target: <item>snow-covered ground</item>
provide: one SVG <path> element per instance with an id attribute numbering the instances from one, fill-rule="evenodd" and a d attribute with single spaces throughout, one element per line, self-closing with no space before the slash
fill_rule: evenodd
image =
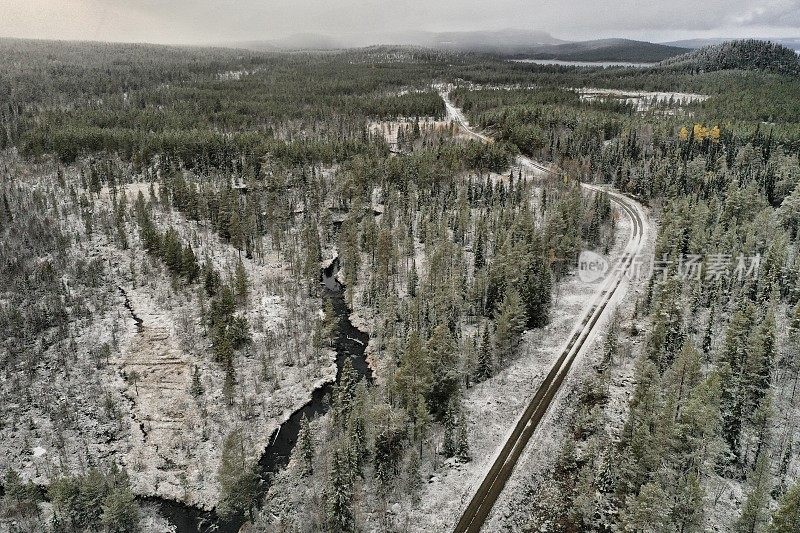
<path id="1" fill-rule="evenodd" d="M 400 120 L 386 121 L 375 121 L 369 122 L 367 126 L 370 133 L 382 136 L 390 146 L 391 148 L 396 149 L 398 145 L 398 133 L 400 129 L 413 128 L 414 124 L 419 124 L 421 131 L 430 135 L 437 133 L 443 135 L 449 134 L 451 127 L 450 121 L 437 120 L 432 117 L 420 117 L 418 121 L 413 118 L 408 118 Z"/>
<path id="2" fill-rule="evenodd" d="M 126 461 L 137 474 L 131 477 L 134 488 L 142 494 L 153 494 L 208 506 L 215 505 L 217 498 L 216 469 L 219 463 L 222 439 L 233 430 L 242 431 L 250 445 L 250 457 L 255 460 L 266 446 L 273 431 L 309 399 L 312 391 L 323 382 L 335 379 L 335 354 L 329 349 L 314 355 L 311 340 L 312 328 L 299 326 L 313 324 L 321 307 L 320 299 L 307 297 L 298 287 L 292 287 L 287 267 L 280 255 L 267 243 L 263 257 L 248 259 L 205 226 L 187 219 L 175 211 L 158 211 L 154 217 L 159 228 L 175 227 L 184 243 L 191 243 L 197 256 L 209 259 L 224 278 L 231 275 L 240 256 L 249 280 L 249 294 L 245 314 L 252 327 L 253 343 L 235 361 L 237 380 L 234 404 L 229 407 L 222 393 L 225 372 L 210 358 L 208 338 L 202 336 L 197 297 L 189 291 L 172 295 L 169 302 L 159 301 L 160 289 L 151 285 L 126 288 L 135 311 L 144 321 L 142 334 L 134 334 L 116 362 L 124 373 L 136 369 L 141 379 L 135 387 L 128 383 L 125 394 L 133 400 L 133 448 Z M 194 369 L 200 373 L 206 393 L 197 400 L 189 392 Z M 207 346 L 196 346 L 197 340 L 205 340 Z M 136 431 L 143 424 L 147 432 Z"/>
<path id="3" fill-rule="evenodd" d="M 671 107 L 675 107 L 679 108 L 692 103 L 701 102 L 709 98 L 709 96 L 695 93 L 667 92 L 655 92 L 583 87 L 575 90 L 580 96 L 582 100 L 617 99 L 635 106 L 637 111 L 646 111 L 657 105 L 671 104 Z"/>
<path id="4" fill-rule="evenodd" d="M 160 496 L 210 508 L 216 504 L 218 495 L 217 473 L 223 439 L 233 430 L 243 431 L 251 460 L 257 460 L 273 431 L 309 399 L 313 389 L 336 377 L 335 353 L 329 349 L 314 349 L 312 324 L 320 318 L 321 298 L 308 296 L 306 287 L 292 278 L 284 261 L 265 236 L 263 256 L 242 259 L 249 281 L 249 298 L 242 311 L 250 323 L 253 343 L 235 357 L 236 383 L 231 406 L 222 395 L 225 371 L 212 357 L 201 320 L 200 285 L 188 286 L 172 278 L 161 263 L 146 254 L 140 245 L 136 223 L 129 221 L 126 228 L 131 249 L 123 250 L 99 227 L 89 237 L 83 236 L 73 248 L 74 259 L 100 259 L 104 272 L 99 295 L 86 295 L 93 319 L 73 322 L 74 349 L 63 355 L 56 346 L 44 353 L 39 377 L 27 391 L 19 392 L 20 378 L 3 373 L 3 418 L 16 421 L 0 428 L 0 470 L 15 468 L 25 478 L 44 485 L 59 474 L 84 472 L 88 466 L 116 463 L 127 468 L 134 493 L 145 496 Z M 169 226 L 177 230 L 184 244 L 191 244 L 199 260 L 209 259 L 226 280 L 232 274 L 240 253 L 202 224 L 187 220 L 180 213 L 155 208 L 154 221 L 162 231 Z M 20 179 L 21 186 L 59 192 L 53 171 Z M 83 220 L 68 208 L 58 219 L 65 234 L 81 234 Z M 136 183 L 118 188 L 117 195 L 127 193 L 130 207 L 140 190 L 147 196 L 149 185 Z M 111 206 L 107 189 L 93 200 L 96 219 Z M 191 379 L 197 370 L 205 392 L 196 398 L 190 394 Z M 142 320 L 142 332 L 138 332 L 119 287 L 126 292 L 133 312 Z M 76 167 L 66 172 L 67 184 L 80 183 Z M 99 349 L 107 345 L 109 349 L 97 363 Z"/>

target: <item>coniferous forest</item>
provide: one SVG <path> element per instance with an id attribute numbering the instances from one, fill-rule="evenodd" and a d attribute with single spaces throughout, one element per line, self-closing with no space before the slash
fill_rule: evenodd
<path id="1" fill-rule="evenodd" d="M 333 51 L 274 51 L 0 39 L 0 531 L 107 532 L 226 531 L 293 532 L 451 532 L 517 421 L 602 288 L 578 276 L 580 252 L 591 251 L 613 262 L 632 256 L 627 242 L 639 234 L 637 262 L 587 338 L 484 523 L 484 531 L 549 532 L 794 532 L 800 528 L 800 182 L 800 65 L 794 51 L 757 40 L 708 47 L 646 67 L 583 67 L 512 62 L 489 54 L 383 46 Z M 642 213 L 641 227 L 626 214 L 623 201 Z"/>

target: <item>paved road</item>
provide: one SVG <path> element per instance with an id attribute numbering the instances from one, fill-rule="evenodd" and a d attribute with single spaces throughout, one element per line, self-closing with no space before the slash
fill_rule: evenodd
<path id="1" fill-rule="evenodd" d="M 595 293 L 573 329 L 561 354 L 519 418 L 510 435 L 498 452 L 490 468 L 455 526 L 454 533 L 476 533 L 480 531 L 493 506 L 503 489 L 520 457 L 570 371 L 573 363 L 589 339 L 598 328 L 601 317 L 611 311 L 609 304 L 628 274 L 632 272 L 634 262 L 641 253 L 645 242 L 643 238 L 646 228 L 646 217 L 640 204 L 613 190 L 589 184 L 580 184 L 587 190 L 607 192 L 611 201 L 630 219 L 632 231 L 623 254 L 611 268 L 611 272 Z M 494 142 L 491 138 L 472 129 L 461 111 L 452 104 L 446 93 L 442 92 L 449 117 L 461 126 L 465 133 L 482 142 Z M 518 159 L 518 165 L 537 171 L 558 174 L 554 169 L 521 155 Z"/>

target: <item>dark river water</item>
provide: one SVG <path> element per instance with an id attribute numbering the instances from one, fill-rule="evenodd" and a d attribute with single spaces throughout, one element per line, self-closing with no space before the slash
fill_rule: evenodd
<path id="1" fill-rule="evenodd" d="M 329 397 L 335 383 L 326 383 L 313 391 L 310 401 L 291 415 L 270 437 L 270 443 L 264 451 L 259 460 L 260 481 L 257 500 L 261 500 L 268 490 L 272 476 L 288 464 L 293 449 L 297 440 L 303 415 L 310 420 L 327 412 L 330 408 Z M 340 265 L 338 259 L 322 272 L 323 297 L 330 300 L 338 322 L 333 343 L 337 356 L 337 384 L 344 364 L 349 360 L 359 379 L 363 377 L 371 381 L 372 373 L 366 361 L 364 353 L 369 338 L 367 334 L 355 328 L 349 319 L 350 311 L 344 299 L 342 286 L 334 279 Z M 176 529 L 177 533 L 204 533 L 208 532 L 237 533 L 246 520 L 246 516 L 238 516 L 229 520 L 222 520 L 212 511 L 206 511 L 179 502 L 153 497 L 140 500 L 157 504 L 160 512 Z"/>

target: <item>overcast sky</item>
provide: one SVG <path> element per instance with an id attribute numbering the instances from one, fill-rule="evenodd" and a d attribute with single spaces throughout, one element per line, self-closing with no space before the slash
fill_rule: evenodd
<path id="1" fill-rule="evenodd" d="M 658 41 L 694 37 L 800 37 L 800 0 L 222 0 L 0 0 L 0 36 L 17 37 L 174 43 L 215 43 L 250 40 L 268 40 L 296 33 L 319 33 L 331 35 L 374 34 L 415 29 L 437 31 L 517 28 L 547 31 L 558 38 L 575 39 L 617 36 Z"/>

